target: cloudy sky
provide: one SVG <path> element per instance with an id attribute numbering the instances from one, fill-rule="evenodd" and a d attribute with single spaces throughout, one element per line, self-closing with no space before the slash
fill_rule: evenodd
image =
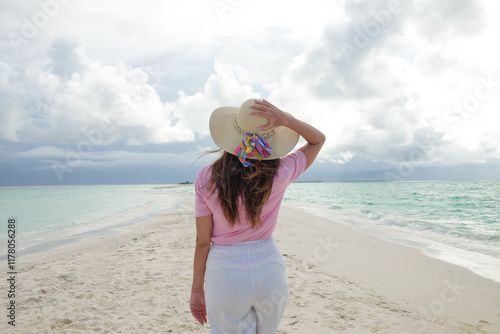
<path id="1" fill-rule="evenodd" d="M 213 155 L 198 159 L 203 152 L 215 147 L 208 133 L 208 120 L 212 110 L 223 105 L 238 106 L 249 97 L 264 98 L 325 132 L 328 141 L 317 162 L 300 179 L 304 181 L 467 179 L 500 179 L 500 47 L 498 40 L 500 4 L 493 0 L 344 0 L 274 1 L 254 0 L 128 1 L 25 0 L 0 2 L 0 185 L 41 185 L 193 182 L 198 169 L 215 159 Z"/>

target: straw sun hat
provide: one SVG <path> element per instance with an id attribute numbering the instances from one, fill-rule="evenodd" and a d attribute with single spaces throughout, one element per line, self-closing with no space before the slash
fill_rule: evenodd
<path id="1" fill-rule="evenodd" d="M 289 128 L 282 126 L 264 131 L 258 130 L 259 127 L 268 124 L 268 118 L 252 115 L 248 113 L 255 110 L 249 107 L 254 104 L 255 99 L 249 99 L 243 103 L 240 107 L 221 107 L 214 110 L 210 118 L 209 125 L 212 138 L 216 145 L 223 150 L 234 155 L 238 156 L 243 165 L 248 166 L 253 165 L 248 160 L 252 159 L 265 160 L 277 159 L 286 155 L 294 148 L 298 141 L 299 135 Z"/>

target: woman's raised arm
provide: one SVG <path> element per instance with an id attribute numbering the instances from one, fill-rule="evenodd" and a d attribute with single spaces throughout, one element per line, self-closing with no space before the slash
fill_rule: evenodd
<path id="1" fill-rule="evenodd" d="M 269 123 L 259 128 L 264 131 L 279 126 L 285 126 L 296 132 L 308 142 L 299 149 L 306 154 L 306 169 L 314 162 L 326 139 L 325 135 L 320 131 L 314 127 L 304 122 L 297 119 L 290 114 L 283 111 L 265 100 L 254 100 L 255 104 L 250 107 L 255 110 L 249 114 L 267 118 Z"/>

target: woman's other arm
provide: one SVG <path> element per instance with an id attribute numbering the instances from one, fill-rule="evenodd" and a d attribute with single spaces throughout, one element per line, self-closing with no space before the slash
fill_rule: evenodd
<path id="1" fill-rule="evenodd" d="M 207 322 L 207 315 L 205 303 L 204 286 L 206 266 L 206 262 L 210 248 L 210 242 L 213 223 L 212 216 L 196 217 L 196 244 L 194 258 L 192 292 L 191 290 L 190 306 L 192 315 L 203 325 Z"/>

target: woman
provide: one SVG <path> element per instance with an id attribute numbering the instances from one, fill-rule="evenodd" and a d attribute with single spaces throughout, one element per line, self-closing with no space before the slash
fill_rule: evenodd
<path id="1" fill-rule="evenodd" d="M 190 304 L 192 314 L 202 325 L 207 322 L 207 314 L 212 333 L 220 334 L 237 333 L 276 333 L 279 322 L 284 312 L 288 297 L 288 285 L 284 260 L 272 237 L 282 199 L 287 187 L 312 164 L 324 143 L 326 137 L 320 131 L 284 112 L 265 100 L 251 100 L 245 101 L 240 108 L 224 107 L 214 110 L 210 119 L 210 130 L 213 140 L 223 152 L 222 156 L 212 164 L 201 169 L 198 174 L 195 185 L 196 237 L 192 290 Z M 298 142 L 299 134 L 308 142 L 293 154 L 288 154 Z"/>

